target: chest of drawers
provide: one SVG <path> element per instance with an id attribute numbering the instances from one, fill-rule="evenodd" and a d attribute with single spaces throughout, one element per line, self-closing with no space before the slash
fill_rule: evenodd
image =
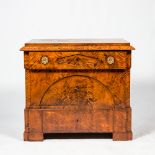
<path id="1" fill-rule="evenodd" d="M 26 95 L 25 118 L 25 123 L 24 140 L 33 141 L 43 140 L 46 133 L 112 133 L 113 140 L 132 140 L 131 121 L 130 92 L 130 79 L 131 57 L 131 50 L 135 50 L 127 41 L 118 39 L 110 40 L 101 39 L 97 40 L 81 40 L 77 39 L 65 40 L 52 40 L 44 39 L 42 40 L 33 40 L 27 43 L 21 49 L 24 53 L 24 62 L 26 82 Z"/>

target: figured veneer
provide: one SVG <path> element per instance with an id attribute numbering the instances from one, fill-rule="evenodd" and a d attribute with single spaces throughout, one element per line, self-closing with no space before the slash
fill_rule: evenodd
<path id="1" fill-rule="evenodd" d="M 130 44 L 130 43 L 124 40 L 79 40 L 70 39 L 72 40 L 44 40 L 33 40 L 27 43 L 21 49 L 24 53 L 24 61 L 26 85 L 25 123 L 24 140 L 31 141 L 36 141 L 43 140 L 46 133 L 112 133 L 113 137 L 113 140 L 132 140 L 131 121 L 130 92 L 130 79 L 131 57 L 131 52 L 134 48 Z"/>

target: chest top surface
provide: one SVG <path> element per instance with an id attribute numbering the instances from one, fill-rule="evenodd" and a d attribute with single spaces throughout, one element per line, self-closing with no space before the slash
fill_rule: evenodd
<path id="1" fill-rule="evenodd" d="M 59 51 L 76 50 L 123 50 L 134 50 L 134 47 L 131 46 L 129 42 L 123 39 L 32 39 L 32 40 L 24 44 L 26 45 L 19 50 L 24 51 Z"/>

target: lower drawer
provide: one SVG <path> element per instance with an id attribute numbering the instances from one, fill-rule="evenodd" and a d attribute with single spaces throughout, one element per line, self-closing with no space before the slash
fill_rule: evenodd
<path id="1" fill-rule="evenodd" d="M 43 111 L 43 132 L 46 133 L 61 133 L 59 132 L 65 133 L 69 133 L 92 132 L 112 132 L 113 128 L 113 114 L 112 110 L 107 110 L 109 109 L 105 110 L 87 111 L 86 111 L 62 110 L 47 110 Z"/>

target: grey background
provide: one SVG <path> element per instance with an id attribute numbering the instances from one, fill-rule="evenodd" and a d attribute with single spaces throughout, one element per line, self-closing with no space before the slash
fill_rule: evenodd
<path id="1" fill-rule="evenodd" d="M 30 153 L 37 154 L 42 154 L 43 152 L 57 154 L 101 154 L 105 153 L 112 154 L 151 154 L 155 153 L 155 99 L 154 100 L 155 92 L 155 45 L 155 0 L 90 0 L 13 0 L 0 0 L 0 74 L 0 154 L 8 154 L 12 153 L 21 154 L 26 154 Z M 24 93 L 25 87 L 24 85 L 25 81 L 23 63 L 23 53 L 18 50 L 27 41 L 35 38 L 123 38 L 131 42 L 136 49 L 133 53 L 132 58 L 131 85 L 131 104 L 133 111 L 133 126 L 134 140 L 130 142 L 114 142 L 109 139 L 90 139 L 50 140 L 46 140 L 42 143 L 38 142 L 34 143 L 27 142 L 23 142 L 23 132 L 24 128 L 23 115 L 23 111 L 25 102 Z"/>

